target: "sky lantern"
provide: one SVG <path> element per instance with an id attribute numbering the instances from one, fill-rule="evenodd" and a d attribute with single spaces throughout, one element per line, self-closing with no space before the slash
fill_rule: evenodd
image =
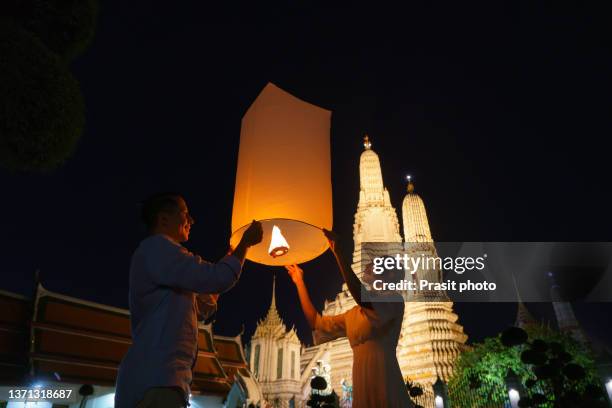
<path id="1" fill-rule="evenodd" d="M 253 219 L 261 220 L 263 228 L 263 243 L 249 249 L 247 258 L 255 262 L 268 265 L 286 265 L 306 262 L 322 254 L 329 247 L 321 229 L 332 229 L 332 203 L 330 137 L 331 111 L 303 101 L 268 82 L 242 119 L 232 219 L 232 234 L 230 243 L 234 248 Z"/>

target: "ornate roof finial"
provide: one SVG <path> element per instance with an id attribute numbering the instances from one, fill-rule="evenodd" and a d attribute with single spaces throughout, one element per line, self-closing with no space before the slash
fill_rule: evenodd
<path id="1" fill-rule="evenodd" d="M 285 336 L 287 332 L 286 328 L 276 308 L 276 295 L 275 291 L 276 283 L 276 274 L 274 274 L 273 282 L 271 303 L 267 313 L 264 319 L 258 322 L 252 338 L 268 337 L 279 338 Z"/>
<path id="2" fill-rule="evenodd" d="M 266 316 L 264 320 L 264 323 L 270 326 L 277 326 L 282 325 L 282 321 L 277 310 L 276 305 L 275 282 L 276 284 L 276 274 L 274 274 L 273 280 L 272 297 L 271 304 Z"/>
<path id="3" fill-rule="evenodd" d="M 537 320 L 533 317 L 525 305 L 522 301 L 516 280 L 514 274 L 512 274 L 512 279 L 516 294 L 517 300 L 517 315 L 515 321 L 515 326 L 525 329 L 524 328 L 535 326 L 538 324 Z"/>
<path id="4" fill-rule="evenodd" d="M 412 181 L 412 176 L 407 174 L 406 179 L 408 183 L 407 188 L 407 192 L 411 194 L 414 193 L 414 185 Z"/>
<path id="5" fill-rule="evenodd" d="M 276 311 L 275 289 L 276 275 L 275 273 L 273 276 L 272 300 L 271 303 L 270 310 L 272 310 L 272 309 Z"/>
<path id="6" fill-rule="evenodd" d="M 366 134 L 365 133 L 364 140 L 364 144 L 363 142 L 364 147 L 366 150 L 370 150 L 371 146 L 371 141 L 370 143 L 369 136 Z"/>

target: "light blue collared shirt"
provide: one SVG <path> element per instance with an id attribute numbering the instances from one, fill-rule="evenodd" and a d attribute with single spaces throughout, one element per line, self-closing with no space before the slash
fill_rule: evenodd
<path id="1" fill-rule="evenodd" d="M 116 386 L 115 408 L 134 408 L 149 388 L 175 386 L 183 390 L 186 401 L 190 391 L 193 365 L 197 356 L 198 315 L 213 311 L 217 306 L 202 294 L 223 293 L 235 285 L 240 276 L 242 265 L 236 257 L 230 255 L 223 258 L 216 264 L 208 263 L 165 235 L 160 234 L 147 237 L 142 241 L 132 257 L 129 281 L 129 304 L 131 315 L 132 344 L 119 367 Z"/>

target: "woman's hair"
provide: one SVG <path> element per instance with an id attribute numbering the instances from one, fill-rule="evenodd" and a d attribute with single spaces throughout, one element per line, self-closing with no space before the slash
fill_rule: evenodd
<path id="1" fill-rule="evenodd" d="M 383 273 L 379 275 L 381 279 L 385 282 L 390 283 L 397 283 L 404 279 L 405 271 L 402 269 L 390 268 L 392 269 L 385 269 Z M 391 259 L 394 261 L 393 263 L 395 266 L 395 258 L 391 256 L 383 256 L 383 266 L 386 259 Z"/>
<path id="2" fill-rule="evenodd" d="M 153 230 L 156 226 L 159 213 L 176 211 L 179 204 L 178 200 L 181 199 L 185 200 L 181 194 L 172 192 L 165 192 L 161 193 L 157 193 L 149 197 L 142 203 L 141 212 L 141 218 L 145 225 L 148 231 Z"/>

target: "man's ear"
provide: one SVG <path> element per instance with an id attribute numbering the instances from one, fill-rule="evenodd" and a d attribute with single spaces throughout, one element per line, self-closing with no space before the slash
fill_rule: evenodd
<path id="1" fill-rule="evenodd" d="M 168 222 L 168 217 L 167 213 L 161 212 L 160 211 L 157 215 L 157 226 L 160 227 L 160 226 L 163 227 L 167 226 Z"/>

